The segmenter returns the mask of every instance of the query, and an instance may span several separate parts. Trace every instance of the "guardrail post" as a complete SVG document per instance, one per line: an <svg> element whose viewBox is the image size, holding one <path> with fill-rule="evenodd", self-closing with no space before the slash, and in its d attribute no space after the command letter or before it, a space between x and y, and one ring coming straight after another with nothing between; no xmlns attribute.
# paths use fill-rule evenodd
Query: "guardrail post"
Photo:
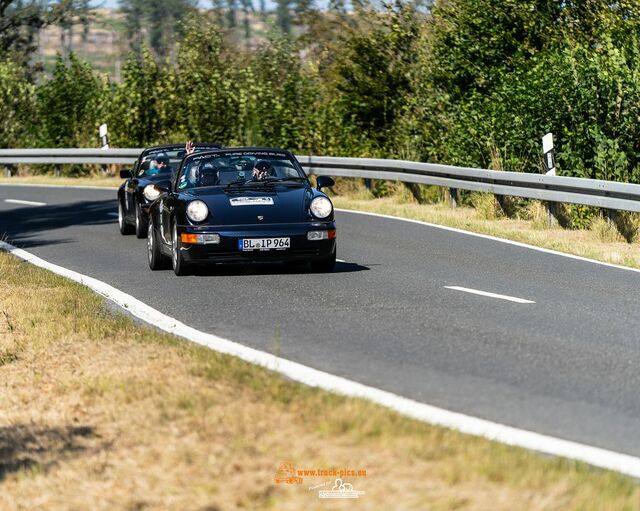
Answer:
<svg viewBox="0 0 640 511"><path fill-rule="evenodd" d="M12 177L12 165L6 165L5 168L5 176L8 177Z"/></svg>
<svg viewBox="0 0 640 511"><path fill-rule="evenodd" d="M371 190L372 188L372 179L368 178L365 178L364 180L364 184L367 190Z"/></svg>
<svg viewBox="0 0 640 511"><path fill-rule="evenodd" d="M59 165L55 165L54 175L57 177L60 177L61 171L61 166Z"/></svg>
<svg viewBox="0 0 640 511"><path fill-rule="evenodd" d="M547 209L548 215L548 226L553 227L559 225L558 207L556 202L546 202Z"/></svg>
<svg viewBox="0 0 640 511"><path fill-rule="evenodd" d="M611 209L606 209L605 211L605 215L608 223L612 225L615 225L616 221L616 211Z"/></svg>
<svg viewBox="0 0 640 511"><path fill-rule="evenodd" d="M451 208L454 209L457 207L458 195L458 190L454 188L448 188L449 192L450 204Z"/></svg>

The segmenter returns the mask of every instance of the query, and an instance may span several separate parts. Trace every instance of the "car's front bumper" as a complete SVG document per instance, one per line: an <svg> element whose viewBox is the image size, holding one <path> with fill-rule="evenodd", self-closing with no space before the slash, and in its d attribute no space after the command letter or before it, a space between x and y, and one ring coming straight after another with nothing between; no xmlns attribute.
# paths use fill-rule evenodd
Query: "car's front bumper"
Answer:
<svg viewBox="0 0 640 511"><path fill-rule="evenodd" d="M317 240L311 241L307 239L307 232L312 231L331 230L335 231L336 227L335 222L312 222L285 224L266 224L227 226L194 226L188 225L178 226L178 237L182 234L219 234L220 242L216 244L182 244L181 252L186 262L198 264L205 263L255 261L310 261L328 258L335 250L336 239ZM261 251L260 250L244 251L239 249L238 240L248 238L280 238L285 237L290 238L290 249Z"/></svg>

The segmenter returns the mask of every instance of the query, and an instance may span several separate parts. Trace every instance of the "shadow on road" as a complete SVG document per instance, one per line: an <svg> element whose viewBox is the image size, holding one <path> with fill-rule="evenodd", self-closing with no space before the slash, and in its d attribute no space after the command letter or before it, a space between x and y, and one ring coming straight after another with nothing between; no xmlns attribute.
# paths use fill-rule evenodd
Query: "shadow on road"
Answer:
<svg viewBox="0 0 640 511"><path fill-rule="evenodd" d="M312 273L308 265L303 264L299 265L290 265L277 262L262 262L258 263L238 263L220 264L213 266L193 267L193 274L199 276L239 276L305 274ZM326 274L337 273L349 273L369 270L371 268L356 263L346 262L337 262L334 271Z"/></svg>
<svg viewBox="0 0 640 511"><path fill-rule="evenodd" d="M21 248L67 243L73 240L67 239L46 239L42 234L52 230L78 225L100 225L108 223L114 223L115 217L111 215L116 211L114 200L103 200L99 201L84 201L66 205L56 205L37 207L23 207L0 211L0 238L5 240Z"/></svg>

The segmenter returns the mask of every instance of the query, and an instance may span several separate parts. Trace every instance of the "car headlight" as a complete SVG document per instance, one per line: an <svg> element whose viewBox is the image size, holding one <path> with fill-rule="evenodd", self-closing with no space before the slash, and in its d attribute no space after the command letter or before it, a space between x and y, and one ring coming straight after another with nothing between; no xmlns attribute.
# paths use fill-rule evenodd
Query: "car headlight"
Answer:
<svg viewBox="0 0 640 511"><path fill-rule="evenodd" d="M324 197L316 197L311 201L310 208L311 213L318 219L323 219L329 217L333 211L333 207L331 202L328 198Z"/></svg>
<svg viewBox="0 0 640 511"><path fill-rule="evenodd" d="M143 191L143 195L147 200L152 201L156 200L161 194L160 190L158 190L155 186L155 185L150 184L145 187Z"/></svg>
<svg viewBox="0 0 640 511"><path fill-rule="evenodd" d="M200 222L204 221L207 217L209 212L207 205L203 201L199 200L194 200L187 205L186 213L189 219L195 222Z"/></svg>

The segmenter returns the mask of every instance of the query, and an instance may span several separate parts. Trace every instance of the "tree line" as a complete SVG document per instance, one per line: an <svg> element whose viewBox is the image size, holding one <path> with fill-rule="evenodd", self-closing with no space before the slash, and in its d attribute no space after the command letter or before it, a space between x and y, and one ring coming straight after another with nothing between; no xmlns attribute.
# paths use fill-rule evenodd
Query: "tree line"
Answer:
<svg viewBox="0 0 640 511"><path fill-rule="evenodd" d="M256 46L238 45L216 8L207 12L186 11L181 23L176 22L175 51L171 59L153 50L146 41L140 41L124 64L120 83L112 82L72 54L58 59L51 78L36 74L24 60L29 50L10 48L4 21L0 23L0 147L95 147L98 124L109 123L112 146L125 147L191 139L234 145L272 145L312 154L400 158L516 171L539 172L542 165L540 138L549 130L555 134L559 174L640 183L640 1L464 0L438 0L431 7L400 1L375 8L367 3L335 5L331 10L303 9L294 21L298 29L287 33L276 25Z"/></svg>

